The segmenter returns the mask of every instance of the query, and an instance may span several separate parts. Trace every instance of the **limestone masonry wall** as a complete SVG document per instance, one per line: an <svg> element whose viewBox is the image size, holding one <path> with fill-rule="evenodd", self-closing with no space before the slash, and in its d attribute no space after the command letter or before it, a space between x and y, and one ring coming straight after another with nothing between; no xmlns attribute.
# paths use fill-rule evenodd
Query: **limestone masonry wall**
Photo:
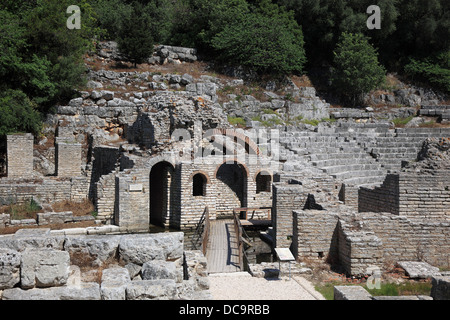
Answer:
<svg viewBox="0 0 450 320"><path fill-rule="evenodd" d="M7 135L7 176L11 178L28 178L32 175L33 171L33 143L34 139L31 134L18 134L14 135Z"/></svg>
<svg viewBox="0 0 450 320"><path fill-rule="evenodd" d="M382 186L372 189L364 188L360 188L359 193L359 203L358 207L360 212L389 212L393 214L407 216L411 218L424 219L444 219L450 217L450 172L443 170L437 170L431 174L404 173L388 175Z"/></svg>

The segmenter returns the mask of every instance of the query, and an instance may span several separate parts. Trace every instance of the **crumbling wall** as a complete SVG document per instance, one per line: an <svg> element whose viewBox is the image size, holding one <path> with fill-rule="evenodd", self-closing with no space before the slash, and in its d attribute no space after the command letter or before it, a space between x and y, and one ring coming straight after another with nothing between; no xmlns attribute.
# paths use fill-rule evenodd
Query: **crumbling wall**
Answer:
<svg viewBox="0 0 450 320"><path fill-rule="evenodd" d="M437 170L432 173L425 174L421 173L404 172L399 174L394 174L388 175L382 186L374 189L361 188L359 191L359 203L358 207L360 212L389 212L393 214L405 216L417 219L444 219L450 217L450 172L443 170Z"/></svg>
<svg viewBox="0 0 450 320"><path fill-rule="evenodd" d="M81 159L82 155L82 145L78 143L68 140L68 138L63 137L56 139L55 156L56 159L55 168L56 175L59 177L76 177L80 176L82 163Z"/></svg>

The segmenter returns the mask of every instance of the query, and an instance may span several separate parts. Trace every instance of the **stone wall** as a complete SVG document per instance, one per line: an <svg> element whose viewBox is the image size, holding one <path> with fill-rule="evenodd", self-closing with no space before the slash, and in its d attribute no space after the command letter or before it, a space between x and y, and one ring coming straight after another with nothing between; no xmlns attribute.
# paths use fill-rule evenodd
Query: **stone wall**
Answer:
<svg viewBox="0 0 450 320"><path fill-rule="evenodd" d="M123 173L116 176L115 193L115 203L114 218L115 224L121 227L137 228L139 229L148 230L150 222L149 183L149 175L143 170L128 174Z"/></svg>
<svg viewBox="0 0 450 320"><path fill-rule="evenodd" d="M383 186L373 188L373 189L361 187L358 191L358 212L389 212L393 214L399 214L399 174L388 174L386 178L382 185Z"/></svg>
<svg viewBox="0 0 450 320"><path fill-rule="evenodd" d="M442 220L432 221L428 220L416 221L403 216L398 216L387 213L372 214L370 213L358 214L366 227L374 232L377 237L383 242L383 256L386 263L390 263L398 261L425 261L434 266L445 267L450 267L450 244L448 240L450 237L450 223Z"/></svg>
<svg viewBox="0 0 450 320"><path fill-rule="evenodd" d="M371 274L370 268L376 267L381 268L384 261L383 258L383 250L382 243L373 231L364 229L357 225L348 222L343 219L340 219L338 225L338 253L339 263L344 269L347 274L352 275L361 276Z"/></svg>
<svg viewBox="0 0 450 320"><path fill-rule="evenodd" d="M450 245L448 241L450 233L450 223L446 221L417 220L388 213L352 213L350 208L343 207L326 210L294 210L293 215L294 221L293 252L297 259L324 257L331 265L340 264L348 274L355 275L370 274L369 267L374 266L382 268L400 261L425 261L435 266L446 267L450 266Z"/></svg>
<svg viewBox="0 0 450 320"><path fill-rule="evenodd" d="M82 163L81 164L82 150L82 145L78 143L73 142L64 137L56 139L55 155L56 160L55 169L56 175L59 177L76 177L80 176Z"/></svg>
<svg viewBox="0 0 450 320"><path fill-rule="evenodd" d="M290 248L291 246L294 233L293 226L293 210L303 209L307 199L307 195L304 191L302 185L287 185L280 183L274 183L273 185L272 226L276 235L274 243L274 247L283 248Z"/></svg>
<svg viewBox="0 0 450 320"><path fill-rule="evenodd" d="M32 176L33 170L33 145L34 137L30 134L18 134L14 135L7 135L7 176L11 178L26 178Z"/></svg>
<svg viewBox="0 0 450 320"><path fill-rule="evenodd" d="M444 219L450 217L450 172L443 170L437 170L432 173L428 174L401 173L388 175L382 186L373 189L363 188L359 189L359 199L358 206L360 212L386 212L418 219Z"/></svg>
<svg viewBox="0 0 450 320"><path fill-rule="evenodd" d="M184 236L182 232L168 233L128 235L62 235L49 229L21 229L13 235L0 236L0 262L3 270L0 279L1 300L103 300L190 299L210 299L207 265L206 259L200 251L184 251Z"/></svg>
<svg viewBox="0 0 450 320"><path fill-rule="evenodd" d="M325 258L330 262L337 259L337 233L336 229L339 217L337 213L323 210L294 210L293 214L294 232L293 252L295 256L301 259L304 258Z"/></svg>
<svg viewBox="0 0 450 320"><path fill-rule="evenodd" d="M89 178L85 177L73 178L60 178L51 177L43 179L28 180L22 179L19 180L6 178L0 179L0 205L6 205L18 203L23 203L32 199L38 202L51 203L66 200L80 202L88 198Z"/></svg>

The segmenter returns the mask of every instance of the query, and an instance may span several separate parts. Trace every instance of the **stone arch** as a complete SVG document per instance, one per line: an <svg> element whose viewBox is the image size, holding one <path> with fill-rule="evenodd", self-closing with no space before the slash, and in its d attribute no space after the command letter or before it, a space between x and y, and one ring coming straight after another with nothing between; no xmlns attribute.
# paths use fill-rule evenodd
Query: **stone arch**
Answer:
<svg viewBox="0 0 450 320"><path fill-rule="evenodd" d="M250 177L250 172L247 166L236 158L228 158L228 159L221 160L223 161L216 167L214 174L214 177L217 178L217 173L220 167L227 162L232 163L230 162L234 162L236 164L241 165L245 172L246 176L246 178Z"/></svg>
<svg viewBox="0 0 450 320"><path fill-rule="evenodd" d="M206 183L208 184L212 183L211 182L209 175L204 171L200 170L195 170L197 171L192 172L189 178L189 182L192 182L193 178L196 174L202 174L206 179Z"/></svg>
<svg viewBox="0 0 450 320"><path fill-rule="evenodd" d="M236 161L225 160L219 165L217 167L214 175L217 180L218 186L218 191L216 203L216 207L223 208L221 209L227 211L226 215L232 213L235 208L247 206L248 194L248 182L249 174L247 166Z"/></svg>
<svg viewBox="0 0 450 320"><path fill-rule="evenodd" d="M271 192L272 174L271 174L266 170L260 170L255 174L254 179L256 186L256 192L257 194L263 192Z"/></svg>
<svg viewBox="0 0 450 320"><path fill-rule="evenodd" d="M155 163L151 166L149 174L150 180L149 186L150 194L149 198L150 204L150 208L149 212L151 224L165 227L170 220L173 189L173 176L175 172L175 166L169 162L164 160Z"/></svg>
<svg viewBox="0 0 450 320"><path fill-rule="evenodd" d="M206 196L207 177L202 173L198 172L192 176L192 194L194 197L199 196Z"/></svg>

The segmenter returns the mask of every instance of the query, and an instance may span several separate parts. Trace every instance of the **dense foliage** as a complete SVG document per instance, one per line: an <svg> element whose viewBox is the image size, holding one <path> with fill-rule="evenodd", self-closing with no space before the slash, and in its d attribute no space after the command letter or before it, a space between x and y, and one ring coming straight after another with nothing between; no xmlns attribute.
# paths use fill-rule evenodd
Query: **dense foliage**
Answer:
<svg viewBox="0 0 450 320"><path fill-rule="evenodd" d="M342 50L341 40L344 34L364 34L365 47L378 52L377 62L371 60L371 66L380 64L388 71L394 71L438 88L446 93L450 93L449 64L450 40L450 1L446 0L366 0L81 0L76 3L81 9L81 29L68 29L65 22L69 16L65 9L74 2L69 0L33 0L27 1L1 0L0 8L0 87L2 103L1 133L39 129L28 120L12 121L10 116L21 117L22 113L29 112L31 119L39 119L39 115L51 111L52 107L73 97L74 89L83 85L85 68L82 55L91 50L97 40L116 40L130 61L137 63L144 61L154 43L195 47L204 58L228 64L241 65L258 73L280 76L293 73L301 74L315 67L332 66L337 70L343 70L343 60L334 56ZM371 79L360 72L352 76L353 82L340 85L339 92L347 96L355 96L355 89L366 91L373 87ZM377 4L381 9L381 30L369 30L366 25L368 5ZM333 78L336 86L340 79ZM17 111L18 100L22 106ZM358 55L355 47L353 53Z"/></svg>
<svg viewBox="0 0 450 320"><path fill-rule="evenodd" d="M383 83L385 76L385 71L378 61L378 55L375 49L371 46L366 38L360 33L355 34L349 33L343 33L341 38L334 53L334 61L335 68L333 74L333 86L348 96L353 105L362 101L365 94L376 88Z"/></svg>

